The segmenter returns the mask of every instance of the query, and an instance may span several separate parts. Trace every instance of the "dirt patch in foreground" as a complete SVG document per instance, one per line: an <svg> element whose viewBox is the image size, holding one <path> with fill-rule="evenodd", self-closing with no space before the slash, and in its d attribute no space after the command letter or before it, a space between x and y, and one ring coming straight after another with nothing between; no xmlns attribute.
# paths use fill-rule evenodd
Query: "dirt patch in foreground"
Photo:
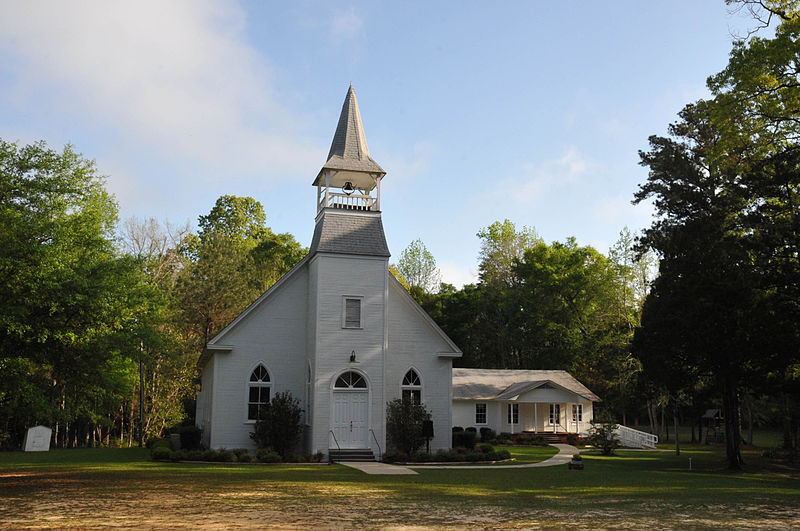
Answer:
<svg viewBox="0 0 800 531"><path fill-rule="evenodd" d="M416 527L473 529L558 527L563 528L684 528L688 527L763 528L800 528L800 510L794 507L782 508L754 504L733 507L713 506L670 506L656 502L634 504L629 500L605 500L590 509L573 510L562 501L547 509L514 510L493 505L404 499L389 490L366 486L355 491L333 484L265 484L243 488L206 488L202 485L162 484L155 486L135 481L119 481L104 485L74 477L9 475L2 478L0 494L0 528L9 529L71 528L190 528L194 529L307 528L367 528L412 529Z"/></svg>

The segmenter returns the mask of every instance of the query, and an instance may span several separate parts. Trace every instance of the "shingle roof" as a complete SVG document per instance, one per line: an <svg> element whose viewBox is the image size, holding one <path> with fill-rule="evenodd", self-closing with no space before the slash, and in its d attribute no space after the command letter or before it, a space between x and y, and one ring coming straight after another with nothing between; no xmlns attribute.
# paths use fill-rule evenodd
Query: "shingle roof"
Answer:
<svg viewBox="0 0 800 531"><path fill-rule="evenodd" d="M323 166L320 175L325 169L338 170L346 170L370 173L378 173L383 176L386 172L370 157L359 108L354 90L351 83L346 96L328 156L328 160Z"/></svg>
<svg viewBox="0 0 800 531"><path fill-rule="evenodd" d="M376 212L342 211L326 208L321 214L316 225L309 254L320 252L388 257L390 253L386 242L380 214Z"/></svg>
<svg viewBox="0 0 800 531"><path fill-rule="evenodd" d="M506 370L453 368L453 399L502 400L510 400L521 394L550 382L591 401L600 401L599 397L592 392L567 372L562 370Z"/></svg>

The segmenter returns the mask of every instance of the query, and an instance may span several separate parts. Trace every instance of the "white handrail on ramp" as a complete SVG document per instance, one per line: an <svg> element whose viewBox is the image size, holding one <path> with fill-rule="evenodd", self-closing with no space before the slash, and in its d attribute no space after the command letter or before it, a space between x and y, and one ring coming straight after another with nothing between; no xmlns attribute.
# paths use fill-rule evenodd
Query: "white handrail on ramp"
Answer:
<svg viewBox="0 0 800 531"><path fill-rule="evenodd" d="M628 447L635 448L650 448L655 449L658 441L658 436L645 432L624 426L619 425L615 431L615 434L621 444Z"/></svg>

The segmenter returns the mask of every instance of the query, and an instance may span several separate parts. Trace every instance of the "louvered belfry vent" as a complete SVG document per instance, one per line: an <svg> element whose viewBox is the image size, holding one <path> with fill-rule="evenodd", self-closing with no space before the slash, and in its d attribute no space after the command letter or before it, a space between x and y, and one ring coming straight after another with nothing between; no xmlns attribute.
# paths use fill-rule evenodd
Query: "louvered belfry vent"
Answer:
<svg viewBox="0 0 800 531"><path fill-rule="evenodd" d="M345 319L344 328L361 328L361 300L356 298L345 298Z"/></svg>

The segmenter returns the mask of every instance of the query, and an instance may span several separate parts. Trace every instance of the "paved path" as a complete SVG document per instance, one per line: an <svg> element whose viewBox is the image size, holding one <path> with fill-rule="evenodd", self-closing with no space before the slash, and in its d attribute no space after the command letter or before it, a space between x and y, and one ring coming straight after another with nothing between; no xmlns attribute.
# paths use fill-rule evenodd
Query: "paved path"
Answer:
<svg viewBox="0 0 800 531"><path fill-rule="evenodd" d="M574 454L579 453L579 451L576 447L565 444L550 444L559 450L559 453L552 457L543 461L535 463L523 464L487 465L408 465L415 469L494 469L517 468L529 468L555 466L562 465L568 463Z"/></svg>
<svg viewBox="0 0 800 531"><path fill-rule="evenodd" d="M521 464L491 465L414 465L400 466L377 462L338 462L340 464L363 471L368 474L384 475L413 474L418 474L412 469L496 469L519 468L529 468L555 466L562 465L568 463L574 454L579 453L579 451L576 447L565 444L551 444L559 450L559 453L548 459L537 463Z"/></svg>
<svg viewBox="0 0 800 531"><path fill-rule="evenodd" d="M414 475L418 473L406 467L374 461L370 462L355 462L339 461L338 464L344 465L361 471L367 474L374 475Z"/></svg>

